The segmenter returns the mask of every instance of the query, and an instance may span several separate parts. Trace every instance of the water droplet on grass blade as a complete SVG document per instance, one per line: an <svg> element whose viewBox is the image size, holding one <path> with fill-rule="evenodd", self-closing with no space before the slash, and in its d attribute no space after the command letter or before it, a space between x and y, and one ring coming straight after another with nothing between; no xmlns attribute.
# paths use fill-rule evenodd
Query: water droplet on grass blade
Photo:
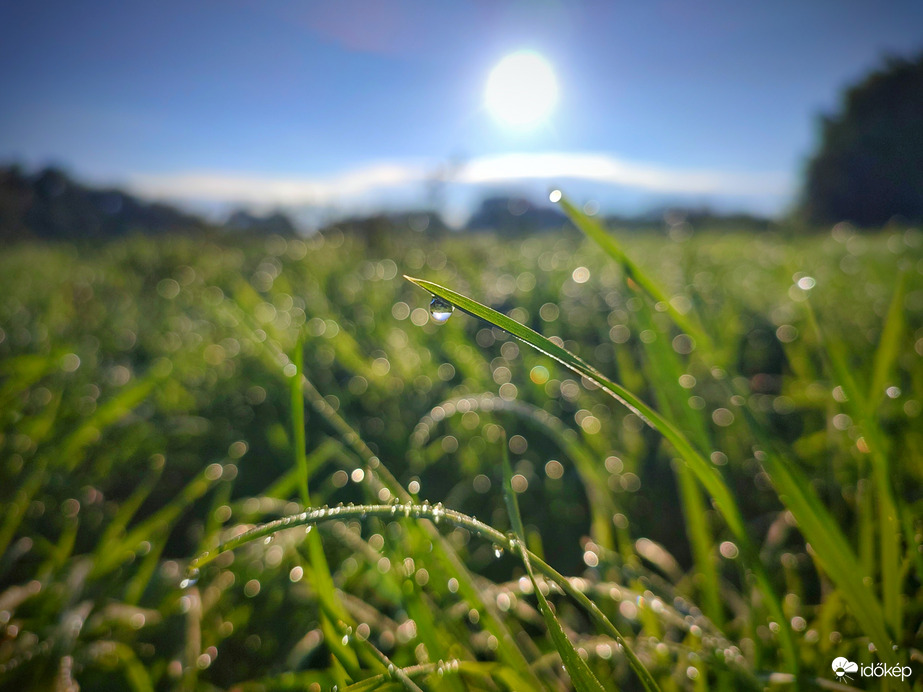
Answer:
<svg viewBox="0 0 923 692"><path fill-rule="evenodd" d="M430 314L433 320L438 323L445 323L451 316L454 311L454 306L445 300L437 296L433 296L430 306Z"/></svg>
<svg viewBox="0 0 923 692"><path fill-rule="evenodd" d="M180 588L185 589L195 585L198 581L200 573L198 569L192 568L187 571L186 576L180 583Z"/></svg>

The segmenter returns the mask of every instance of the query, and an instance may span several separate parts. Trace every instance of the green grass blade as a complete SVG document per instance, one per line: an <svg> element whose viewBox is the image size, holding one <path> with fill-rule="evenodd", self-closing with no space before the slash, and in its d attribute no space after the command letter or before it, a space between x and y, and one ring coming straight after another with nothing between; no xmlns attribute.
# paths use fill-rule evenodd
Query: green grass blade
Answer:
<svg viewBox="0 0 923 692"><path fill-rule="evenodd" d="M503 495L511 525L512 531L520 541L525 541L525 532L521 517L516 494L512 487L512 477L513 475L507 448L507 442L505 434L501 434L500 438L503 478Z"/></svg>
<svg viewBox="0 0 923 692"><path fill-rule="evenodd" d="M889 634L881 604L866 582L861 562L837 522L813 490L809 479L795 466L776 451L766 432L746 407L741 407L742 411L764 454L762 463L779 497L795 518L799 530L811 547L814 557L833 582L843 593L851 611L865 633L875 645L881 660L892 665L898 663L892 648L893 637Z"/></svg>
<svg viewBox="0 0 923 692"><path fill-rule="evenodd" d="M211 464L191 481L168 503L127 532L123 538L108 551L98 556L91 573L92 577L99 577L116 568L127 560L135 558L135 551L140 543L151 538L159 533L168 531L179 516L190 508L195 501L206 493L215 483L220 481L222 474L221 465Z"/></svg>
<svg viewBox="0 0 923 692"><path fill-rule="evenodd" d="M518 399L508 401L490 393L480 395L458 397L440 402L436 407L445 410L446 404L459 415L458 403L464 401L470 409L498 414L503 413L518 416L533 425L552 440L573 463L586 493L592 518L592 533L596 542L606 548L618 548L624 559L631 560L635 554L628 529L613 527L612 518L620 510L613 497L606 489L606 473L598 463L598 459L578 436L559 419L542 408ZM410 452L416 463L427 463L417 451L429 438L428 426L424 425L422 435L419 423L412 438ZM428 413L421 421L434 421Z"/></svg>
<svg viewBox="0 0 923 692"><path fill-rule="evenodd" d="M621 403L669 441L709 494L734 535L746 564L753 572L772 615L780 625L787 664L793 670L797 669L798 659L790 629L768 575L753 546L738 506L728 486L718 471L688 440L676 427L629 390L609 379L577 356L515 320L452 290L426 280L404 276L407 280L454 305L458 309L502 329L537 350L555 359L569 369L595 383L598 387Z"/></svg>
<svg viewBox="0 0 923 692"><path fill-rule="evenodd" d="M883 660L896 662L890 643L901 630L903 611L901 601L901 569L900 546L902 527L892 485L892 477L886 446L886 438L873 412L873 400L865 397L854 378L846 358L837 341L827 338L810 304L806 303L808 319L816 334L829 370L846 395L845 407L862 430L871 462L873 485L877 503L883 607L863 583L866 596L862 605L855 602L860 587L857 583L848 586L853 608L864 613L870 620L864 624L867 634L874 641ZM876 371L880 368L883 380L890 369L890 358L886 353L900 337L898 332L883 338L878 350L884 355L876 355ZM833 520L827 516L831 530L839 534L839 540L832 544L838 552L838 561L854 560L856 565L860 564ZM858 571L853 567L853 578L840 572L830 574L836 581L854 581L859 578ZM891 329L896 331L902 318L897 318L897 325ZM893 300L889 320L895 304ZM815 549L821 547L811 541ZM901 293L903 289L899 287L896 294Z"/></svg>
<svg viewBox="0 0 923 692"><path fill-rule="evenodd" d="M577 689L602 689L602 685L576 651L564 632L563 628L551 610L539 586L536 581L525 539L525 533L517 498L512 486L512 470L509 458L505 436L501 440L504 498L511 524L523 563L532 584L540 611L552 637L553 642L564 663L569 674ZM630 664L648 692L654 692L659 689L655 681L618 632L615 632L617 642L624 648Z"/></svg>
<svg viewBox="0 0 923 692"><path fill-rule="evenodd" d="M595 242L621 267L626 277L636 283L653 299L664 304L668 312L677 326L704 346L710 348L712 341L701 325L687 315L680 312L673 306L663 290L644 272L637 266L600 222L586 215L569 201L565 196L559 202L570 220L588 237Z"/></svg>
<svg viewBox="0 0 923 692"><path fill-rule="evenodd" d="M703 418L686 405L686 396L679 384L679 379L684 371L676 353L669 345L668 336L658 331L651 316L650 304L646 300L644 308L634 313L640 331L649 330L658 333L658 337L644 346L648 357L642 366L655 393L658 403L662 410L669 411L671 418L689 432L700 449L708 449L709 441L708 431ZM724 621L724 607L721 599L715 547L711 530L706 519L705 501L700 488L687 465L675 465L674 471L677 481L684 521L696 568L701 578L699 584L703 610L715 625L721 628Z"/></svg>
<svg viewBox="0 0 923 692"><path fill-rule="evenodd" d="M870 416L881 399L884 392L887 380L900 352L900 342L905 328L904 299L906 293L907 279L907 272L901 272L883 327L879 343L873 361L872 377L867 397Z"/></svg>
<svg viewBox="0 0 923 692"><path fill-rule="evenodd" d="M296 465L298 472L299 489L302 505L306 507L310 505L309 484L306 454L304 396L301 390L301 385L303 366L304 339L301 335L297 341L294 354L295 374L290 380L290 392L293 441Z"/></svg>
<svg viewBox="0 0 923 692"><path fill-rule="evenodd" d="M504 435L501 439L503 474L504 478L503 492L513 532L516 536L515 544L533 587L538 606L554 645L576 690L580 692L596 690L602 692L604 688L601 683L593 674L586 663L579 655L567 636L560 622L551 610L535 578L525 543L525 534L515 492L512 487L512 472Z"/></svg>
<svg viewBox="0 0 923 692"><path fill-rule="evenodd" d="M165 465L162 461L163 457L159 457L158 463L152 464L150 470L140 482L132 494L121 505L116 514L108 524L99 541L96 549L97 560L101 560L105 554L118 544L128 525L156 485L161 475Z"/></svg>
<svg viewBox="0 0 923 692"><path fill-rule="evenodd" d="M70 472L84 459L84 454L87 447L97 441L101 432L126 416L143 401L147 398L162 375L158 373L149 373L134 384L126 387L98 407L92 415L83 421L79 427L66 437L59 452L61 461Z"/></svg>
<svg viewBox="0 0 923 692"><path fill-rule="evenodd" d="M556 360L569 369L593 382L660 433L674 446L712 496L733 532L746 538L746 529L736 504L727 486L717 470L708 462L672 424L630 391L608 378L574 354L527 327L504 315L456 292L429 281L404 276L410 281L433 294L445 299L464 312L495 325L532 347Z"/></svg>
<svg viewBox="0 0 923 692"><path fill-rule="evenodd" d="M5 504L2 523L0 527L0 555L4 555L9 544L15 535L31 503L33 498L46 481L46 475L47 463L40 459L31 472L24 481L20 483L19 487L11 501Z"/></svg>

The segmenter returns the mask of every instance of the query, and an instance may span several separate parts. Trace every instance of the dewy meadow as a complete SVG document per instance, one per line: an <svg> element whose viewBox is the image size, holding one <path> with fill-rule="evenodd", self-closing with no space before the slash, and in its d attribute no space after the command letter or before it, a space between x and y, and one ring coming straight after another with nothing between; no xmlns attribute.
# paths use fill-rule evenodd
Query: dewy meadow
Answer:
<svg viewBox="0 0 923 692"><path fill-rule="evenodd" d="M923 3L907 0L887 4L781 3L429 2L425 0L121 3L33 1L0 6L0 692L306 691L665 692L923 690Z"/></svg>
<svg viewBox="0 0 923 692"><path fill-rule="evenodd" d="M312 238L124 240L97 251L23 245L3 255L3 506L3 684L32 689L79 677L82 687L288 689L752 689L849 683L830 669L834 659L914 673L887 679L897 689L914 684L921 601L919 423L923 340L922 235L912 230L860 235L845 226L805 239L674 230L659 237L610 234L563 199L562 203L584 234L430 240L422 233L396 234L375 249L336 228Z"/></svg>

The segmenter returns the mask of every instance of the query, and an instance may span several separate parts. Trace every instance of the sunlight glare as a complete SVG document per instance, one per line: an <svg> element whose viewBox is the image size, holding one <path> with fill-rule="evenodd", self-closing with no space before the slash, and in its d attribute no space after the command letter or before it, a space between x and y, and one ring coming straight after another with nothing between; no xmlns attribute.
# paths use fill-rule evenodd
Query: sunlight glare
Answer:
<svg viewBox="0 0 923 692"><path fill-rule="evenodd" d="M507 56L496 65L489 75L485 95L485 101L488 111L497 119L514 126L530 126L536 124L547 116L557 101L558 89L557 81L550 65L543 57L533 51L520 51Z"/></svg>

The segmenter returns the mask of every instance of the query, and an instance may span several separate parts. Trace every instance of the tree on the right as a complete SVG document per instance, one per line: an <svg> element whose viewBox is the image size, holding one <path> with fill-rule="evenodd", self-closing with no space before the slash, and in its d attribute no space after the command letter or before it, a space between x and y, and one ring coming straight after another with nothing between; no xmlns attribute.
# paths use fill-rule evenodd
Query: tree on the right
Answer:
<svg viewBox="0 0 923 692"><path fill-rule="evenodd" d="M898 58L888 59L883 68L874 72L845 92L839 114L821 118L821 140L817 151L808 163L799 207L806 220L819 224L847 221L859 226L882 226L896 217L909 222L923 221L923 54L913 60Z"/></svg>

